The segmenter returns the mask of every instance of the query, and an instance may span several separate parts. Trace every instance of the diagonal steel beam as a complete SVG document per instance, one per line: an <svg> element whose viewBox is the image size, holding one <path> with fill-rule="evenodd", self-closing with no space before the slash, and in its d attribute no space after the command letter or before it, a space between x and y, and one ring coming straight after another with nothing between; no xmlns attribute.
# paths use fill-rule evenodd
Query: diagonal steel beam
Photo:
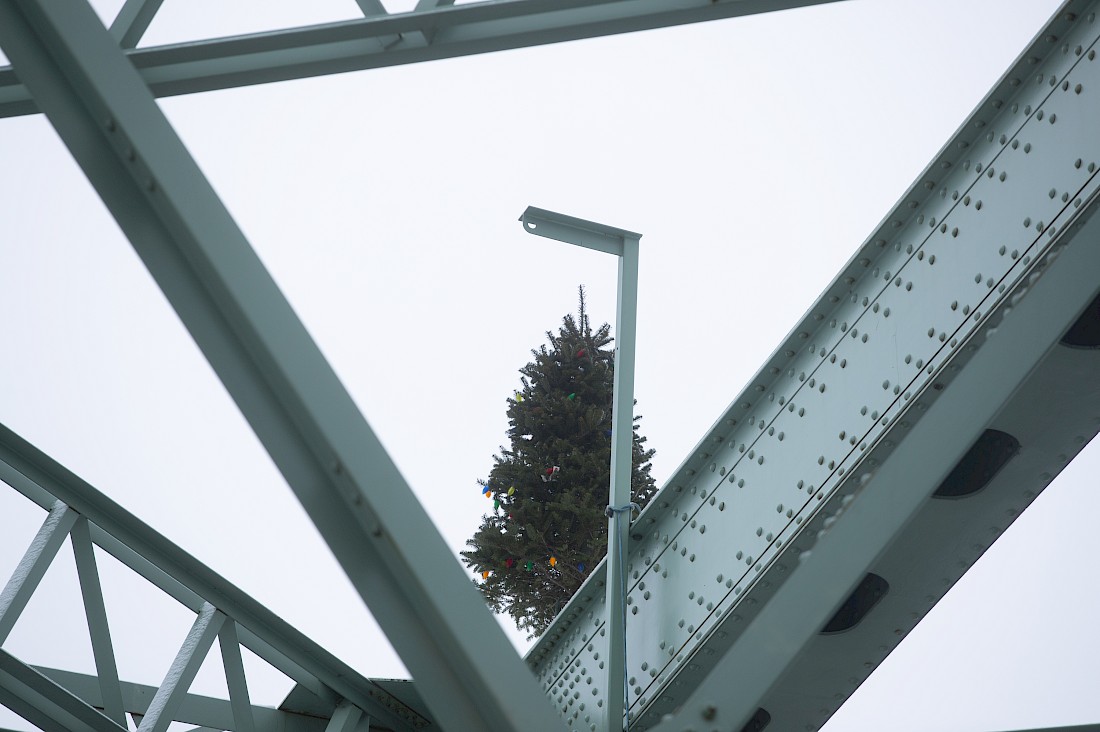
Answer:
<svg viewBox="0 0 1100 732"><path fill-rule="evenodd" d="M312 339L173 130L143 82L86 2L55 0L0 0L0 44L239 406L418 683L433 714L451 729L558 730L562 725L455 558Z"/></svg>
<svg viewBox="0 0 1100 732"><path fill-rule="evenodd" d="M452 0L421 0L415 12L375 16L342 22L129 51L128 55L156 97L161 97L471 55L817 5L839 0L578 0L497 0L454 6ZM0 68L0 117L35 113L39 109L13 71Z"/></svg>
<svg viewBox="0 0 1100 732"><path fill-rule="evenodd" d="M243 732L236 722L231 702L221 699L189 693L183 695L175 713L176 721L200 727ZM314 718L295 713L253 705L251 712L259 732L322 732L324 725ZM98 708L104 706L98 679L94 676L44 667L33 667L35 671L46 677L92 706ZM157 691L156 687L122 681L121 686L126 710L137 720L143 719Z"/></svg>
<svg viewBox="0 0 1100 732"><path fill-rule="evenodd" d="M125 715L115 656L111 639L104 600L87 519L81 516L71 529L71 539L96 667L101 686L105 714L118 724L126 726Z"/></svg>
<svg viewBox="0 0 1100 732"><path fill-rule="evenodd" d="M133 49L144 35L164 1L162 0L126 0L110 27L110 32L123 49Z"/></svg>
<svg viewBox="0 0 1100 732"><path fill-rule="evenodd" d="M255 722L251 706L235 622L230 621L224 624L219 634L219 641L223 662L223 667L231 704L236 732L255 732Z"/></svg>
<svg viewBox="0 0 1100 732"><path fill-rule="evenodd" d="M212 605L206 604L199 613L140 724L137 732L165 732L174 719L174 715L188 690L225 620L225 616L217 611Z"/></svg>
<svg viewBox="0 0 1100 732"><path fill-rule="evenodd" d="M25 664L5 651L0 650L0 702L16 713L47 732L126 732L126 728L115 723L90 705L38 671Z"/></svg>
<svg viewBox="0 0 1100 732"><path fill-rule="evenodd" d="M0 595L0 645L3 644L58 551L78 517L76 513L58 500L54 506Z"/></svg>
<svg viewBox="0 0 1100 732"><path fill-rule="evenodd" d="M383 16L388 15L388 12L380 0L355 0L364 16L368 17L377 16Z"/></svg>
<svg viewBox="0 0 1100 732"><path fill-rule="evenodd" d="M353 705L341 703L335 710L326 728L325 732L354 732L359 725L363 712Z"/></svg>

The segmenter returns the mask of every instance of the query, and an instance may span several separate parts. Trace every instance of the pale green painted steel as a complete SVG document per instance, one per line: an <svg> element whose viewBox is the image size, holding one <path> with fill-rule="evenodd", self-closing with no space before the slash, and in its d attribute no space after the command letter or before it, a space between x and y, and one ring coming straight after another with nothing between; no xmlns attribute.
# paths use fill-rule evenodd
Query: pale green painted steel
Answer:
<svg viewBox="0 0 1100 732"><path fill-rule="evenodd" d="M1042 274L999 327L995 327L996 337L988 338L953 379L950 389L956 398L937 399L905 433L903 440L876 469L872 482L879 490L865 489L847 513L819 536L812 550L798 560L791 575L765 605L742 636L680 704L678 711L650 729L654 732L676 732L738 729L749 720L771 688L789 669L868 570L869 564L886 550L923 506L927 506L930 494L950 466L957 462L973 439L1012 398L1064 332L1096 294L1100 269L1100 198L1100 193L1057 227L1064 233L1051 244L1059 255L1034 269ZM1086 418L1092 418L1097 399L1084 402ZM930 459L946 457L942 467L930 466ZM907 490L917 480L926 490ZM1004 513L991 519L1004 523Z"/></svg>
<svg viewBox="0 0 1100 732"><path fill-rule="evenodd" d="M343 703L338 705L328 723L325 732L353 732L359 724L363 712L353 705Z"/></svg>
<svg viewBox="0 0 1100 732"><path fill-rule="evenodd" d="M417 682L428 706L442 723L459 730L560 730L561 724L481 598L342 385L158 107L145 84L85 2L6 0L0 3L0 43L41 106L229 391Z"/></svg>
<svg viewBox="0 0 1100 732"><path fill-rule="evenodd" d="M243 732L237 725L237 718L230 701L190 693L183 696L175 716L178 721L205 728ZM322 718L253 705L250 710L257 732L324 732L328 720ZM96 677L72 672L33 666L33 670L65 689L92 707L103 707L103 700L100 694L100 686ZM144 715L157 691L156 687L126 682L122 682L121 686L126 710L138 716ZM367 732L367 728L361 725L358 732Z"/></svg>
<svg viewBox="0 0 1100 732"><path fill-rule="evenodd" d="M315 695L323 703L334 709L340 698L349 700L384 726L402 732L431 727L431 722L324 650L267 609L4 426L0 424L0 478L47 511L52 506L68 507L77 523L77 515L87 520L91 542L197 614L208 601L234 622L239 642ZM127 689L137 688L122 682L126 710L144 712L152 694L137 708ZM94 705L106 708L105 698L97 682ZM233 664L226 663L227 684L233 697ZM227 637L230 623L224 624L220 637ZM79 691L79 695L87 699L90 692ZM195 724L203 720L185 719Z"/></svg>
<svg viewBox="0 0 1100 732"><path fill-rule="evenodd" d="M123 49L133 49L138 44L152 22L164 0L126 0L109 29L111 34Z"/></svg>
<svg viewBox="0 0 1100 732"><path fill-rule="evenodd" d="M529 206L520 218L525 232L615 255L618 261L615 367L613 393L612 438L608 515L607 577L605 599L609 617L620 621L608 623L606 671L607 704L604 712L608 730L624 730L628 690L625 659L626 604L624 559L629 545L629 528L633 505L631 493L634 387L636 347L639 249L640 234ZM622 683L622 694L612 693Z"/></svg>
<svg viewBox="0 0 1100 732"><path fill-rule="evenodd" d="M229 620L222 626L218 637L233 717L236 732L255 732L255 723L240 650L240 644L235 621Z"/></svg>
<svg viewBox="0 0 1100 732"><path fill-rule="evenodd" d="M771 710L774 728L818 728L915 623L965 570L1012 520L1096 431L1100 370L1087 352L1048 355L1034 374L1047 379L1044 399L1019 400L1035 386L1018 380L1035 367L1036 347L1046 348L1069 325L1095 292L1100 262L1067 259L1075 249L1095 257L1098 233L1072 235L1098 186L1100 95L1096 2L1075 1L1062 7L929 165L711 428L638 520L629 561L638 573L628 636L630 673L640 681L632 690L632 729L650 729L679 708L686 710L662 729L738 729L759 706ZM601 566L528 654L546 689L595 675L588 646L600 628ZM945 505L927 498L985 426L1007 426L1026 447L980 496ZM881 571L893 589L856 629L829 637L816 633L862 576L861 571ZM837 561L820 563L817 536L842 537L848 550L828 550ZM1047 290L1042 284L1056 272L1082 277ZM907 495L884 511L871 494ZM1021 315L1035 306L1052 316L1040 324ZM800 561L824 571L825 592ZM966 417L938 408L938 401L952 402ZM727 648L739 660L715 667ZM707 694L684 704L696 686ZM995 387L1001 396L986 402L984 392ZM906 470L881 469L896 460ZM998 356L974 358L988 348ZM789 625L797 613L805 625Z"/></svg>
<svg viewBox="0 0 1100 732"><path fill-rule="evenodd" d="M679 718L665 725L668 729L681 729L699 725L701 720L716 720L725 727L729 727L734 718L741 719L736 716L735 707L715 706L715 699L730 683L731 673L736 674L737 666L733 660L724 661L711 677L699 687L700 691L692 698ZM813 613L804 613L816 617L824 612L831 596L826 593L813 595L808 588L813 588L813 584L805 584L797 583L784 588L782 592L776 595L773 602L766 606L771 609L765 614L759 616L757 622L761 624L758 628L783 628L794 627L800 633L813 626L808 617L803 617L805 627L789 625L798 618L796 618L798 607L797 597L802 593L803 599L813 603ZM31 677L20 671L19 675L8 674L2 677L9 685L0 684L6 699L10 698L11 688L18 687L29 692L27 697L16 695L16 704L26 704L26 698L33 697L39 700L44 698L50 703L46 705L50 709L63 711L67 702L61 703L53 696L55 691L51 690L45 694L40 690L48 688L42 685L40 680ZM727 658L732 659L740 654L743 663L755 664L757 655L766 651L773 652L777 649L773 647L766 647L758 645L761 637L760 632L746 636L746 641L736 653L731 653ZM838 531L825 539L815 551L818 565L824 562L820 557L827 556L832 553L837 559L848 555L836 548L831 549L828 547L835 547L837 542L842 540L846 533ZM854 544L881 539L880 532L874 536L870 536L871 532L861 532L857 529L850 529L847 535ZM839 581L840 575L845 573L858 575L852 567L856 565L848 566L841 562L836 565L829 565L836 574L831 579ZM758 671L765 675L777 672L787 660L777 658L770 664L769 668L757 667ZM159 580L167 585L176 587L182 594L191 593L176 581L165 575ZM4 13L8 9L15 7L9 0L0 0L0 13ZM67 726L51 720L48 716L45 722L59 728L76 728L71 725ZM798 639L794 639L790 645L781 650L794 654L798 651L794 646ZM1095 262L1091 261L1083 265L1077 264L1095 272L1098 267ZM144 560L137 554L133 554L131 560L141 567ZM943 454L951 453L958 445L950 446L942 447ZM805 326L808 332L812 332L814 326L800 323L798 330ZM158 182L156 178L150 178L153 189L156 189ZM744 650L753 648L753 642L759 646L755 652L747 652ZM1003 385L1001 378L998 377L996 386L1001 389ZM4 34L2 28L3 24L2 20L4 16L0 15L0 34ZM1080 287L1075 290L1069 290L1076 296L1082 291ZM0 94L4 93L2 78L0 76ZM694 469L696 461L694 455L689 461ZM963 422L955 422L956 433L962 429L958 426ZM758 679L758 685L765 684L767 679ZM89 724L93 728L100 723L96 720ZM25 3L22 7L33 7L34 3ZM371 38L382 38L382 34L373 34ZM911 438L909 442L914 445L918 444L917 440ZM22 683L27 679L33 679L32 684ZM725 704L727 700L723 697L718 704ZM96 527L92 527L92 535L96 536ZM238 83L258 83L255 81L242 81ZM78 62L76 71L81 72L81 66ZM986 388L989 386L985 383L976 386ZM996 399L988 403L996 406ZM78 82L77 86L84 90L82 84ZM1061 312L1059 317L1064 317L1067 313ZM865 545L863 553L870 551ZM712 707L716 708L713 714L709 711ZM437 34L438 29L432 29L432 33ZM1012 355L1006 355L1006 359L1011 360ZM409 33L421 33L422 31L416 30ZM1028 312L1026 307L1019 312ZM139 184L144 184L144 181L138 180ZM27 53L34 54L34 49ZM93 124L88 128L94 128L94 117ZM1068 311L1068 306L1061 309ZM971 377L972 382L978 377ZM62 67L68 68L63 62ZM316 73L331 73L322 71ZM926 433L931 428L925 428ZM883 528L889 530L889 525ZM973 414L969 417L976 419ZM862 505L867 506L872 504L868 503ZM41 714L40 708L36 713ZM891 515L891 522L895 517ZM120 215L120 224L123 217ZM9 92L12 87L8 86ZM398 63L405 61L394 61ZM29 586L34 585L33 581ZM746 704L749 702L740 702Z"/></svg>
<svg viewBox="0 0 1100 732"><path fill-rule="evenodd" d="M78 517L69 507L58 501L52 507L46 519L0 595L0 646L4 643L58 551Z"/></svg>
<svg viewBox="0 0 1100 732"><path fill-rule="evenodd" d="M452 2L422 0L416 11L229 38L203 40L156 48L131 50L127 54L155 95L161 97L426 61L721 19L821 4L839 0L553 0L495 0L455 6ZM0 117L36 113L37 107L13 71L0 69Z"/></svg>
<svg viewBox="0 0 1100 732"><path fill-rule="evenodd" d="M104 712L111 719L122 726L126 726L125 714L114 651L87 518L79 517L70 531L70 540L72 545L97 673L100 681Z"/></svg>
<svg viewBox="0 0 1100 732"><path fill-rule="evenodd" d="M1057 727L1014 730L1009 732L1100 732L1100 724L1087 724L1085 725L1080 725Z"/></svg>
<svg viewBox="0 0 1100 732"><path fill-rule="evenodd" d="M0 702L45 732L126 732L128 728L119 725L55 682L0 648Z"/></svg>
<svg viewBox="0 0 1100 732"><path fill-rule="evenodd" d="M200 611L143 718L137 732L166 732L178 708L226 619L214 606L207 603Z"/></svg>

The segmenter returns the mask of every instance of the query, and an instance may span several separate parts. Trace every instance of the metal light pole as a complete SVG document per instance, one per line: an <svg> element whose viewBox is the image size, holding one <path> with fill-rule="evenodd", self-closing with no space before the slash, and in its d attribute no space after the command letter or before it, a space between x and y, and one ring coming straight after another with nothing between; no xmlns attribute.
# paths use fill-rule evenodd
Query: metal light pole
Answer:
<svg viewBox="0 0 1100 732"><path fill-rule="evenodd" d="M623 564L629 535L630 511L637 506L631 503L631 490L635 349L637 320L638 264L640 234L529 206L519 219L528 233L615 255L618 259L615 372L614 377L611 463L608 514L608 534L606 602L608 608L607 709L608 729L617 732L626 728L625 711L627 707L626 658L625 632L626 628L626 579ZM613 693L619 687L622 693Z"/></svg>

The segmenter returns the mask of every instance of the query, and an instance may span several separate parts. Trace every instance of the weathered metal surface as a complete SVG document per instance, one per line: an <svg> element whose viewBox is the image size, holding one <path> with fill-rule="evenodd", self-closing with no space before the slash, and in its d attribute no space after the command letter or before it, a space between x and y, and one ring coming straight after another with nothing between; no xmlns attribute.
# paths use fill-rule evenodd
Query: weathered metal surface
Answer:
<svg viewBox="0 0 1100 732"><path fill-rule="evenodd" d="M297 682L312 701L311 715L330 715L340 698L351 701L379 723L404 732L434 728L432 720L344 664L254 600L11 431L0 424L0 479L46 510L53 506L55 515L70 514L74 534L79 540L81 523L86 521L88 538L101 549L197 614L209 602L229 619L221 628L221 642L232 706L240 712L242 702L247 702L247 693L240 694L244 676L239 665L239 651L225 646L236 641ZM122 683L127 711L135 711L125 689L135 686ZM95 698L111 700L101 689L102 677ZM85 591L92 584L81 581L86 604L89 598ZM100 635L100 641L109 644L109 636ZM86 691L76 694L86 699ZM109 706L98 700L97 706Z"/></svg>
<svg viewBox="0 0 1100 732"><path fill-rule="evenodd" d="M236 403L410 672L414 675L438 722L454 729L488 729L556 732L561 726L530 674L366 420L156 103L149 89L86 2L55 0L0 0L0 43L31 92Z"/></svg>
<svg viewBox="0 0 1100 732"><path fill-rule="evenodd" d="M1096 165L1100 158L1100 64L1095 60L1098 29L1093 3L1070 2L1057 14L899 202L639 518L627 567L632 578L628 635L634 728L645 729L679 707L761 610L816 541L862 493L892 490L872 477L942 393L965 404L968 397L948 387L1003 316L1017 306L1068 238L1056 236L1083 210L1097 186ZM596 679L605 651L601 566L527 657L544 686L574 730L599 729L605 699ZM952 448L926 457L912 490L931 492L982 430L959 425ZM860 568L836 573L836 598L822 595L803 612L819 614L821 627L876 556L867 553ZM762 694L799 653L800 645L771 647L785 661L770 668L741 668L742 675L757 675ZM754 710L723 717L723 728L739 728ZM816 708L814 720L798 720L799 729L824 722ZM1096 291L1063 292L1086 303ZM1061 327L1068 327L1080 308L1067 312ZM1058 329L1031 338L1058 340Z"/></svg>
<svg viewBox="0 0 1100 732"><path fill-rule="evenodd" d="M413 63L754 14L838 1L834 0L680 0L491 0L468 5L454 6L452 2L420 2L415 12L386 15L378 14L358 20L128 51L127 55L156 96L168 96ZM37 107L11 68L0 68L0 117L36 113ZM111 30L126 43L135 43L148 23L151 0L129 0Z"/></svg>

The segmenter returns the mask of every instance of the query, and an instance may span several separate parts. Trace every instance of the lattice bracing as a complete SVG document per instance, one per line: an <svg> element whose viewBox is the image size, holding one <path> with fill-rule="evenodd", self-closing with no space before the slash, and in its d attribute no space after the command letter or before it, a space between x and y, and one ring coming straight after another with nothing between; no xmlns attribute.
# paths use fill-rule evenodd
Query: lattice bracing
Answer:
<svg viewBox="0 0 1100 732"><path fill-rule="evenodd" d="M1100 259L1095 218L1100 115L1097 2L1069 0L943 149L689 456L634 526L627 561L629 720L632 729L817 729L1096 431L1097 352L1091 343ZM33 667L0 649L0 701L43 729L119 729L162 730L175 720L206 729L445 729L542 730L619 728L606 712L603 569L598 569L528 657L525 670L393 463L155 102L162 96L450 57L814 4L747 0L516 0L459 5L424 1L412 13L390 14L375 0L360 1L362 20L157 48L136 48L161 3L128 0L108 32L83 1L0 0L0 41L14 68L0 71L0 117L44 112L130 240L412 673L428 710L419 709L395 688L364 679L14 434L0 428L0 476L49 513L0 598L0 644L5 639L66 539L73 547L97 675ZM162 683L154 688L119 679L93 547L98 546L191 610L195 620ZM281 710L252 704L240 657L243 645L300 684ZM190 683L209 652L219 654L230 698L221 700L189 694Z"/></svg>
<svg viewBox="0 0 1100 732"><path fill-rule="evenodd" d="M4 704L44 730L127 730L126 714L131 716L140 731L163 730L173 721L238 732L261 732L265 730L367 730L373 726L406 732L436 728L431 719L373 681L364 678L294 630L270 611L7 429L0 427L0 478L49 513L0 596L0 687ZM108 554L194 613L196 619L159 687L120 681L93 545ZM97 672L95 677L60 670L31 667L1 648L66 539L72 544ZM241 654L242 645L295 681L298 685L279 710L255 706L250 701ZM228 701L187 693L201 664L210 652L219 653L229 693Z"/></svg>

